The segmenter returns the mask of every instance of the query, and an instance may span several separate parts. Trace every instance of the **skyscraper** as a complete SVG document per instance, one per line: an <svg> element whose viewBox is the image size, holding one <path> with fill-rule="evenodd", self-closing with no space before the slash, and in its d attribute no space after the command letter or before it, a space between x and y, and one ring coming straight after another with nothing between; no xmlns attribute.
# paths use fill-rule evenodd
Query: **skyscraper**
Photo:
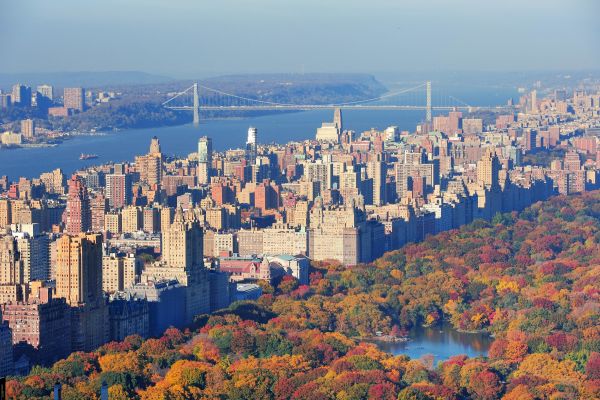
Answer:
<svg viewBox="0 0 600 400"><path fill-rule="evenodd" d="M65 231L69 234L78 234L82 232L88 232L91 228L91 214L90 201L87 189L82 178L76 175L73 175L68 183L67 205L65 211Z"/></svg>
<svg viewBox="0 0 600 400"><path fill-rule="evenodd" d="M498 158L493 150L489 150L485 152L485 153L477 163L477 176L478 182L482 184L487 187L494 188L498 187L499 172L501 168L500 162Z"/></svg>
<svg viewBox="0 0 600 400"><path fill-rule="evenodd" d="M20 258L16 241L12 236L0 237L0 284L12 285L26 283L24 280L24 267L23 262Z"/></svg>
<svg viewBox="0 0 600 400"><path fill-rule="evenodd" d="M70 109L81 111L85 110L85 89L78 87L73 88L65 88L64 90L63 103L65 108Z"/></svg>
<svg viewBox="0 0 600 400"><path fill-rule="evenodd" d="M162 231L162 260L168 267L181 269L189 276L203 267L203 234L202 229L195 218L189 221L185 220L182 209L178 207L173 221L170 227ZM184 284L187 284L187 282L179 281Z"/></svg>
<svg viewBox="0 0 600 400"><path fill-rule="evenodd" d="M21 121L21 134L26 138L31 138L35 137L35 121L32 119L26 119Z"/></svg>
<svg viewBox="0 0 600 400"><path fill-rule="evenodd" d="M11 227L11 234L16 240L19 257L23 267L23 279L24 283L39 280L44 281L50 279L49 239L47 235L43 234L40 230L39 224L34 223L32 224L13 224Z"/></svg>
<svg viewBox="0 0 600 400"><path fill-rule="evenodd" d="M106 198L108 199L110 207L115 208L121 208L130 203L132 196L131 179L128 174L110 174L106 176Z"/></svg>
<svg viewBox="0 0 600 400"><path fill-rule="evenodd" d="M75 236L65 235L58 240L57 245L56 272L56 296L64 298L71 307L71 335L73 351L90 351L109 341L109 316L102 290L102 234L83 234L83 233Z"/></svg>
<svg viewBox="0 0 600 400"><path fill-rule="evenodd" d="M44 97L51 101L54 99L54 90L53 86L48 85L44 84L45 85L41 85L37 86L37 93L38 93Z"/></svg>
<svg viewBox="0 0 600 400"><path fill-rule="evenodd" d="M12 103L24 107L31 107L31 103L32 97L31 88L27 86L20 84L15 84L12 89Z"/></svg>
<svg viewBox="0 0 600 400"><path fill-rule="evenodd" d="M163 158L161 151L160 143L156 135L151 141L149 153L145 155L136 157L136 165L137 169L140 174L140 180L147 183L152 186L155 185L160 184L162 178Z"/></svg>
<svg viewBox="0 0 600 400"><path fill-rule="evenodd" d="M68 304L75 306L82 304L99 302L102 298L102 234L87 234L83 233L76 235L65 235L58 240L57 247L56 272L56 296L65 298Z"/></svg>
<svg viewBox="0 0 600 400"><path fill-rule="evenodd" d="M336 125L340 133L344 132L343 131L342 112L340 108L336 108L334 112L334 119L333 121Z"/></svg>
<svg viewBox="0 0 600 400"><path fill-rule="evenodd" d="M531 93L531 99L530 112L533 113L537 113L538 109L537 102L537 91L535 90L534 89Z"/></svg>
<svg viewBox="0 0 600 400"><path fill-rule="evenodd" d="M206 184L210 183L212 160L212 139L206 136L204 136L199 139L198 146L198 179L200 184Z"/></svg>
<svg viewBox="0 0 600 400"><path fill-rule="evenodd" d="M376 160L370 161L367 165L367 177L372 179L373 183L373 187L372 191L373 195L373 204L379 206L386 204L387 200L387 184L386 180L387 174L387 164L383 161L379 155Z"/></svg>
<svg viewBox="0 0 600 400"><path fill-rule="evenodd" d="M246 148L246 159L250 165L256 164L255 163L257 155L257 128L251 126L248 130L248 134Z"/></svg>

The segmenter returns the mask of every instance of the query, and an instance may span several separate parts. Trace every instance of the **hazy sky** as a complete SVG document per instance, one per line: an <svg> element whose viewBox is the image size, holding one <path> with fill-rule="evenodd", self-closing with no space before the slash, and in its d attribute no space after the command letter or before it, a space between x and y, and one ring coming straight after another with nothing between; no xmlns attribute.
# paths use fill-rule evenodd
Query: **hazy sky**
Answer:
<svg viewBox="0 0 600 400"><path fill-rule="evenodd" d="M600 69L600 0L363 0L0 0L0 72L137 70L182 77L241 72L376 72L403 70L510 70Z"/></svg>

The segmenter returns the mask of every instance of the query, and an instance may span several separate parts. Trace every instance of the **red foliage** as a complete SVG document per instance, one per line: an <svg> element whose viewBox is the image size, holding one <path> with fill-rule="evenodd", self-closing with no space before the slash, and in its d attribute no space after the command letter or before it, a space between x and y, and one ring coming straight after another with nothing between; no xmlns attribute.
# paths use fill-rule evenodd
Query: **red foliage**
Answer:
<svg viewBox="0 0 600 400"><path fill-rule="evenodd" d="M397 386L388 382L376 384L370 387L368 394L369 399L380 400L393 400L397 399L398 393Z"/></svg>
<svg viewBox="0 0 600 400"><path fill-rule="evenodd" d="M550 346L555 348L561 351L569 351L574 350L577 345L578 339L575 335L569 334L562 332L558 332L551 335L546 338L546 343Z"/></svg>
<svg viewBox="0 0 600 400"><path fill-rule="evenodd" d="M590 355L585 369L589 379L600 380L600 353L596 352L592 352Z"/></svg>

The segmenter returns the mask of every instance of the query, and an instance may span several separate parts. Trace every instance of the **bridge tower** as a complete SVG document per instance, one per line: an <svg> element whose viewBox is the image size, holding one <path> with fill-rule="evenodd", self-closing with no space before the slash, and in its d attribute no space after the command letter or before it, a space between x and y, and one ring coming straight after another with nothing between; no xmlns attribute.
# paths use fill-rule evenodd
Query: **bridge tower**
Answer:
<svg viewBox="0 0 600 400"><path fill-rule="evenodd" d="M426 122L431 122L432 120L432 114L431 93L431 81L427 81L426 84Z"/></svg>
<svg viewBox="0 0 600 400"><path fill-rule="evenodd" d="M200 120L200 107L199 100L198 87L198 83L194 83L193 88L193 125L195 126L199 126Z"/></svg>

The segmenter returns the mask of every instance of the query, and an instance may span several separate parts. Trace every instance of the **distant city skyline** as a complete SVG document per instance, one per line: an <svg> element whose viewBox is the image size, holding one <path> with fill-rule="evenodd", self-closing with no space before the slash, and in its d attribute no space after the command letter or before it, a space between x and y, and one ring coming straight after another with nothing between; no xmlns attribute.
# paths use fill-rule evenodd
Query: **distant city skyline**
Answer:
<svg viewBox="0 0 600 400"><path fill-rule="evenodd" d="M333 2L264 0L257 2L234 0L219 2L141 0L89 2L70 0L44 1L40 0L0 1L0 49L3 73L27 72L136 70L179 78L237 73L278 72L361 72L469 70L480 71L575 70L600 69L600 28L595 20L600 13L600 3L590 0L487 1L461 0L450 2L440 0L399 2L390 0Z"/></svg>

